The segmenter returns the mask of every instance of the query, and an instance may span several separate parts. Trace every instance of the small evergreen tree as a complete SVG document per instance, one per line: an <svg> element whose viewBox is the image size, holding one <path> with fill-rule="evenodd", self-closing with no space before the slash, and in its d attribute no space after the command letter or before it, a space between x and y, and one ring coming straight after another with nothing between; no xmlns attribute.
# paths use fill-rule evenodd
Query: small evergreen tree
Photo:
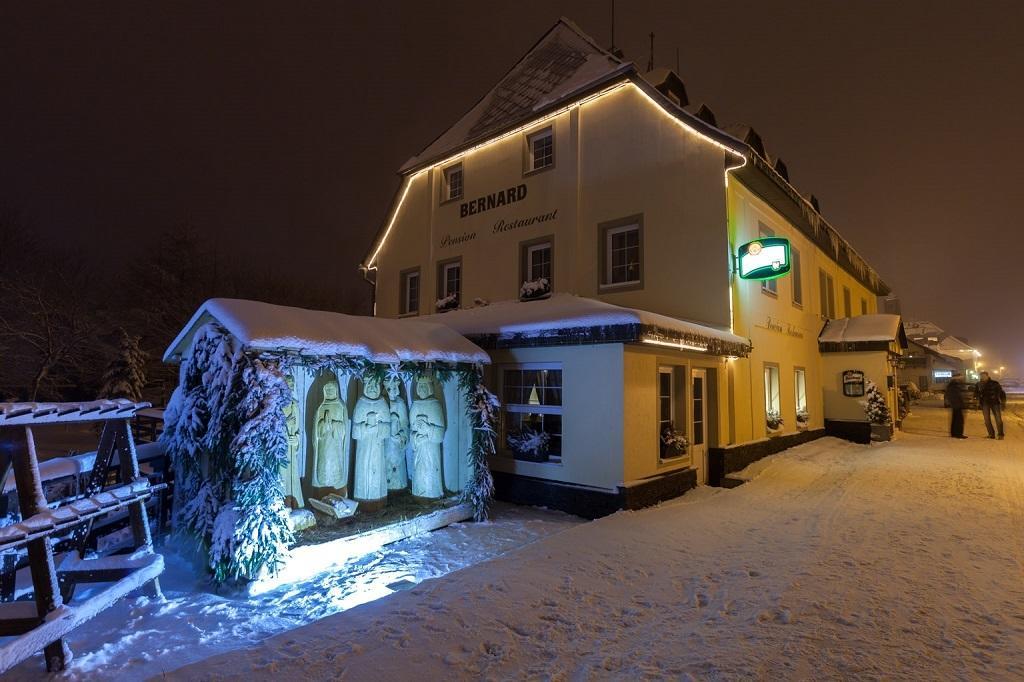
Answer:
<svg viewBox="0 0 1024 682"><path fill-rule="evenodd" d="M891 414L888 406L885 397L874 382L866 380L866 399L863 403L866 415L871 424L887 425L891 423Z"/></svg>
<svg viewBox="0 0 1024 682"><path fill-rule="evenodd" d="M226 478L224 474L225 451L232 427L224 422L224 405L227 399L229 382L239 352L231 336L220 325L208 324L197 331L187 357L183 360L179 373L179 384L172 396L164 415L165 427L161 440L175 467L174 510L174 526L177 532L193 536L202 550L210 546L216 516L226 495Z"/></svg>
<svg viewBox="0 0 1024 682"><path fill-rule="evenodd" d="M103 378L103 385L100 392L100 396L106 398L126 398L137 402L141 400L146 381L145 366L149 355L139 347L140 338L129 334L121 327L117 352L106 368Z"/></svg>

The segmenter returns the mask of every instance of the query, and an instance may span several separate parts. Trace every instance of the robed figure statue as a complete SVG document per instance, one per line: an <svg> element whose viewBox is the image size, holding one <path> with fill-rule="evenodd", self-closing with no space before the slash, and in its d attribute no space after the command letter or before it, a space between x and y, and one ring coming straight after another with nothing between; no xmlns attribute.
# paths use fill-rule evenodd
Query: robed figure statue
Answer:
<svg viewBox="0 0 1024 682"><path fill-rule="evenodd" d="M413 455L412 460L412 494L418 498L435 499L443 498L442 466L442 444L446 426L442 406L439 400L433 396L433 382L429 376L419 376L416 381L416 398L412 403L409 415L410 431Z"/></svg>
<svg viewBox="0 0 1024 682"><path fill-rule="evenodd" d="M348 427L347 408L339 399L339 387L336 380L329 380L323 387L324 400L315 413L314 426L314 453L313 486L319 489L318 493L323 496L330 494L345 496L348 482L348 453L346 447L346 439Z"/></svg>
<svg viewBox="0 0 1024 682"><path fill-rule="evenodd" d="M356 403L353 414L353 438L356 442L354 489L353 497L361 503L361 509L369 511L384 505L387 497L387 484L385 460L385 450L391 435L391 412L387 400L381 396L381 383L378 377L369 376L363 381L363 394Z"/></svg>
<svg viewBox="0 0 1024 682"><path fill-rule="evenodd" d="M389 491L405 490L408 486L408 478L406 458L406 452L409 436L409 413L407 404L401 394L401 383L398 377L389 377L384 381L390 409L391 434L387 443L385 460L386 466L387 487Z"/></svg>
<svg viewBox="0 0 1024 682"><path fill-rule="evenodd" d="M286 382L291 392L292 399L284 406L287 442L288 446L287 461L281 468L281 475L286 506L293 509L302 509L305 505L301 484L302 469L300 459L300 430L298 418L298 404L294 394L295 380L289 373L286 377Z"/></svg>

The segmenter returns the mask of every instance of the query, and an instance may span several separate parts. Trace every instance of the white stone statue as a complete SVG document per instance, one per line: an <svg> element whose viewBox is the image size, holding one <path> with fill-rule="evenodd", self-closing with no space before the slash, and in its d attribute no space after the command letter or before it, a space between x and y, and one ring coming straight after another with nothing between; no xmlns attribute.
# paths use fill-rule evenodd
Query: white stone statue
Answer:
<svg viewBox="0 0 1024 682"><path fill-rule="evenodd" d="M300 430L298 420L298 404L294 394L295 381L291 375L286 375L286 381L291 393L292 398L284 407L288 448L288 461L281 469L281 474L286 506L292 509L302 509L305 505L301 484L301 478L302 474L300 458Z"/></svg>
<svg viewBox="0 0 1024 682"><path fill-rule="evenodd" d="M369 377L363 381L363 394L357 401L353 414L353 437L356 441L355 473L353 498L360 501L362 510L370 510L382 506L386 501L388 488L385 460L385 451L391 435L391 412L387 400L381 396L380 380L375 377Z"/></svg>
<svg viewBox="0 0 1024 682"><path fill-rule="evenodd" d="M323 387L324 399L315 414L314 425L314 452L313 485L321 496L332 494L344 497L347 491L348 477L348 454L346 444L348 425L347 408L339 399L339 387L337 381L332 378Z"/></svg>
<svg viewBox="0 0 1024 682"><path fill-rule="evenodd" d="M441 445L445 435L445 421L441 403L433 395L433 382L429 376L421 376L417 378L415 387L416 397L409 412L409 419L413 458L411 477L412 481L412 494L418 498L437 499L442 498L444 493L441 469L442 461Z"/></svg>
<svg viewBox="0 0 1024 682"><path fill-rule="evenodd" d="M398 377L392 376L385 380L385 387L388 397L390 412L391 434L386 447L387 486L389 491L405 490L408 486L408 476L406 458L406 452L409 436L409 416L408 407L404 399L401 395L401 383Z"/></svg>

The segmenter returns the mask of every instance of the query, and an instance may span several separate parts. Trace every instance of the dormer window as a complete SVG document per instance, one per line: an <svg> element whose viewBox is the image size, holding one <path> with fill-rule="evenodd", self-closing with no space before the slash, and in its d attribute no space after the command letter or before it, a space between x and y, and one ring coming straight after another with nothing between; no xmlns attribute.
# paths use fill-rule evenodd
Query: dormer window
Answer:
<svg viewBox="0 0 1024 682"><path fill-rule="evenodd" d="M463 198L463 169L461 163L447 167L443 171L442 202L454 201Z"/></svg>
<svg viewBox="0 0 1024 682"><path fill-rule="evenodd" d="M544 129L531 134L527 136L527 165L526 172L535 172L554 165L554 147L553 130L550 126Z"/></svg>

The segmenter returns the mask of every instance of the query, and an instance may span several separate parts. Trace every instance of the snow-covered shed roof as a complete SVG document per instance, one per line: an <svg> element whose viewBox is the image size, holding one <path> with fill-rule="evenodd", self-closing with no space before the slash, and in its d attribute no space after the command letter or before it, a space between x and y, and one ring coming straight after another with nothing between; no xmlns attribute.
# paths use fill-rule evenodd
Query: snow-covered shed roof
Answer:
<svg viewBox="0 0 1024 682"><path fill-rule="evenodd" d="M751 345L749 340L724 330L647 311L619 306L597 300L557 292L547 299L527 302L503 301L484 306L436 314L420 318L443 324L485 346L542 345L544 341L566 343L650 341L657 343L684 342L713 354L746 355Z"/></svg>
<svg viewBox="0 0 1024 682"><path fill-rule="evenodd" d="M877 342L891 343L898 342L902 348L907 348L907 340L900 315L889 314L870 314L853 317L828 320L819 335L819 344L855 344Z"/></svg>
<svg viewBox="0 0 1024 682"><path fill-rule="evenodd" d="M313 356L341 356L365 358L378 363L395 363L403 361L432 361L482 363L490 362L487 353L447 326L417 320L411 321L349 315L334 312L310 310L239 299L214 298L207 301L198 309L164 354L164 362L178 362L191 345L192 337L201 326L215 320L250 350L273 352L293 352Z"/></svg>

